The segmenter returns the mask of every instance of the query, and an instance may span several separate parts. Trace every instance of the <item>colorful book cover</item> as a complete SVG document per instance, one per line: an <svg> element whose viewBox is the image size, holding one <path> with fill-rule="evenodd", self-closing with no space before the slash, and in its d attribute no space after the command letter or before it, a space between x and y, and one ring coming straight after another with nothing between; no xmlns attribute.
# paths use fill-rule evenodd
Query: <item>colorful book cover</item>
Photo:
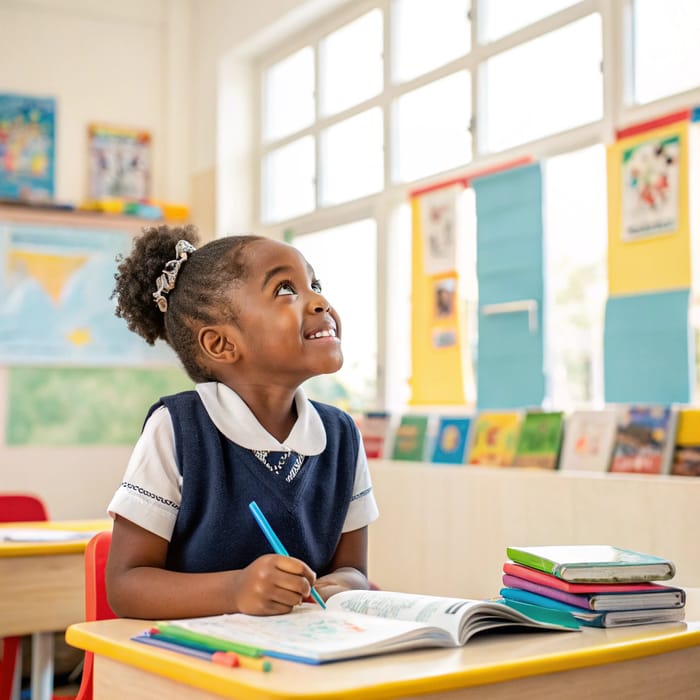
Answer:
<svg viewBox="0 0 700 700"><path fill-rule="evenodd" d="M700 476L700 409L683 408L679 410L677 434L674 450L674 456L670 474L682 476Z"/></svg>
<svg viewBox="0 0 700 700"><path fill-rule="evenodd" d="M56 103L53 98L45 98L14 94L0 94L0 198L44 202L52 200L54 195L55 149L55 123Z"/></svg>
<svg viewBox="0 0 700 700"><path fill-rule="evenodd" d="M540 570L571 582L608 582L612 583L639 582L671 579L675 574L675 565L670 561L661 557L611 545L546 545L542 546L511 546L506 549L506 556L514 562Z"/></svg>
<svg viewBox="0 0 700 700"><path fill-rule="evenodd" d="M653 582L626 583L573 583L536 569L512 562L506 562L503 566L503 574L526 580L563 591L578 594L602 592L612 593L617 592L633 592L663 590L670 588Z"/></svg>
<svg viewBox="0 0 700 700"><path fill-rule="evenodd" d="M525 416L520 432L514 460L514 466L546 468L551 470L556 469L561 445L564 417L563 412L549 412L529 411Z"/></svg>
<svg viewBox="0 0 700 700"><path fill-rule="evenodd" d="M469 454L468 464L476 465L499 466L512 466L514 459L522 418L522 411L505 411L501 412L483 411L478 414L473 425L473 438Z"/></svg>
<svg viewBox="0 0 700 700"><path fill-rule="evenodd" d="M619 473L664 474L670 472L676 438L677 410L670 406L654 405L647 406L633 405L620 410L616 435L609 471Z"/></svg>
<svg viewBox="0 0 700 700"><path fill-rule="evenodd" d="M468 442L469 432L471 421L470 417L440 417L431 461L435 463L463 464Z"/></svg>
<svg viewBox="0 0 700 700"><path fill-rule="evenodd" d="M517 577L505 574L502 579L504 586L530 592L585 609L603 611L612 610L666 608L671 607L683 607L685 602L685 594L682 589L660 586L656 589L642 591L618 592L572 593Z"/></svg>
<svg viewBox="0 0 700 700"><path fill-rule="evenodd" d="M502 588L500 593L504 600L511 606L527 615L538 619L548 611L555 610L569 613L582 625L602 628L679 621L684 619L684 608L636 609L632 609L613 611L590 611L559 601L518 589Z"/></svg>
<svg viewBox="0 0 700 700"><path fill-rule="evenodd" d="M428 416L405 414L401 418L395 434L392 455L392 459L396 460L411 461L424 461L425 457L428 426Z"/></svg>
<svg viewBox="0 0 700 700"><path fill-rule="evenodd" d="M361 434L367 458L370 459L378 459L385 456L387 442L390 430L391 416L389 412L366 412L359 417L358 424Z"/></svg>
<svg viewBox="0 0 700 700"><path fill-rule="evenodd" d="M607 472L611 460L617 427L617 412L612 408L602 410L576 410L565 420L564 433L559 465L560 470L574 471Z"/></svg>

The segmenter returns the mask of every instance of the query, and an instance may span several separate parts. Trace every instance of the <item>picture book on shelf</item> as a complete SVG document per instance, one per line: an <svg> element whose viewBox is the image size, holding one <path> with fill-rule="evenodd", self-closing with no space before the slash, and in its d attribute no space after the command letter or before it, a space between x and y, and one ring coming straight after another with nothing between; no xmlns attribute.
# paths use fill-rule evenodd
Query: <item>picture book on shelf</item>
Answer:
<svg viewBox="0 0 700 700"><path fill-rule="evenodd" d="M507 546L506 554L511 561L536 569L573 583L597 582L602 583L640 582L666 580L675 576L675 565L671 561L658 556L639 552L610 545L546 545L542 546Z"/></svg>
<svg viewBox="0 0 700 700"><path fill-rule="evenodd" d="M469 430L471 421L470 417L448 417L442 416L439 420L434 448L430 460L435 463L458 464L463 464L466 450L468 446Z"/></svg>
<svg viewBox="0 0 700 700"><path fill-rule="evenodd" d="M598 472L607 472L610 464L617 428L617 413L616 409L585 410L581 409L575 411L566 419L559 465L560 470L572 470Z"/></svg>
<svg viewBox="0 0 700 700"><path fill-rule="evenodd" d="M514 410L512 411L483 411L477 414L472 428L473 436L469 452L468 463L475 465L498 466L512 466L516 449L523 415L522 411Z"/></svg>
<svg viewBox="0 0 700 700"><path fill-rule="evenodd" d="M676 437L677 419L678 413L676 407L657 405L633 405L619 409L618 423L609 472L649 474L665 474L670 472Z"/></svg>
<svg viewBox="0 0 700 700"><path fill-rule="evenodd" d="M579 625L559 614L533 619L500 602L474 600L383 591L350 590L333 595L326 601L327 610L306 602L287 614L274 616L251 616L239 613L171 621L166 624L169 634L179 628L187 638L213 649L226 649L226 644L245 645L258 649L266 656L314 664L418 648L437 647L458 647L466 644L477 632L499 628L515 628L560 631L576 631ZM560 624L542 619L561 620Z"/></svg>
<svg viewBox="0 0 700 700"><path fill-rule="evenodd" d="M403 414L395 431L392 455L393 460L416 461L422 461L426 458L427 438L429 418L425 415Z"/></svg>
<svg viewBox="0 0 700 700"><path fill-rule="evenodd" d="M503 588L500 593L508 605L521 612L536 619L540 615L544 616L553 610L570 614L577 622L585 626L605 628L667 622L675 622L682 621L685 616L684 608L633 609L610 611L593 611L585 610L575 606L517 589Z"/></svg>
<svg viewBox="0 0 700 700"><path fill-rule="evenodd" d="M564 418L563 412L527 411L521 427L514 459L514 466L535 467L556 470L562 438Z"/></svg>
<svg viewBox="0 0 700 700"><path fill-rule="evenodd" d="M386 456L386 451L391 425L391 416L389 412L381 411L374 412L366 412L359 417L358 426L360 430L367 458L370 459L378 459Z"/></svg>
<svg viewBox="0 0 700 700"><path fill-rule="evenodd" d="M682 476L700 476L700 409L680 408L678 418L677 433L671 470L671 474Z"/></svg>

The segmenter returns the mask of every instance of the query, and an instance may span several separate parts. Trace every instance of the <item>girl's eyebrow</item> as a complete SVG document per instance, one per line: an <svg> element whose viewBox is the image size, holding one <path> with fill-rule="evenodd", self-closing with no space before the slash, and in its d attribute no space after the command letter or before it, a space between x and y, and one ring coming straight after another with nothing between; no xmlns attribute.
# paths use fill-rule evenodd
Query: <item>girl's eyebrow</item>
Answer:
<svg viewBox="0 0 700 700"><path fill-rule="evenodd" d="M261 289L265 288L273 278L279 274L290 274L294 268L289 265L280 265L282 266L277 266L271 269L265 274L262 282ZM316 280L315 273L311 265L307 263L306 268L311 279Z"/></svg>

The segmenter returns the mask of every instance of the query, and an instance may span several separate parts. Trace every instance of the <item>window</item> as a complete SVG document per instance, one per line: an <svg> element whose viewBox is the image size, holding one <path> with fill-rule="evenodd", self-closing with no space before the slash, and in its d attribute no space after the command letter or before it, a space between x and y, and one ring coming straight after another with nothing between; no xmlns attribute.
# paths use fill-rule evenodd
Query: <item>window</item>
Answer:
<svg viewBox="0 0 700 700"><path fill-rule="evenodd" d="M410 181L465 164L471 159L471 134L469 128L471 116L469 73L460 71L403 95L397 100L395 115L396 137L396 153L394 179L400 181Z"/></svg>
<svg viewBox="0 0 700 700"><path fill-rule="evenodd" d="M411 273L411 235L410 192L527 156L544 164L544 176L547 402L560 409L602 403L602 335L607 266L606 177L604 146L617 128L700 104L700 3L693 0L536 0L361 0L336 4L338 8L256 57L260 133L256 144L259 184L256 232L277 237L289 232L316 268L344 322L345 368L336 376L310 381L309 393L355 408L405 409L410 393ZM479 315L473 229L459 269L461 306L468 320L464 363L467 382L475 373ZM473 224L473 190L466 188L463 203Z"/></svg>
<svg viewBox="0 0 700 700"><path fill-rule="evenodd" d="M382 90L383 78L383 32L382 15L379 10L374 10L327 36L320 44L320 99L321 113L325 115L334 114L376 95Z"/></svg>
<svg viewBox="0 0 700 700"><path fill-rule="evenodd" d="M635 0L633 7L633 35L634 97L636 102L644 103L700 86L700 4L695 0Z"/></svg>
<svg viewBox="0 0 700 700"><path fill-rule="evenodd" d="M341 406L347 410L359 410L374 403L376 395L377 329L375 321L377 316L376 253L376 223L372 220L361 220L354 223L297 237L293 242L312 266L321 283L324 296L337 311L341 321L344 364L339 373L312 378L304 387L310 397Z"/></svg>
<svg viewBox="0 0 700 700"><path fill-rule="evenodd" d="M324 206L359 198L381 190L383 186L383 127L381 110L375 108L336 124L321 133L321 168L324 176L321 180L320 203Z"/></svg>
<svg viewBox="0 0 700 700"><path fill-rule="evenodd" d="M552 158L545 163L544 190L545 252L548 307L547 311L546 346L549 350L546 365L549 404L561 410L569 410L603 403L603 331L605 304L607 293L607 206L605 149L601 145Z"/></svg>
<svg viewBox="0 0 700 700"><path fill-rule="evenodd" d="M538 0L534 2L523 2L523 0L482 0L479 11L480 26L479 35L484 42L493 41L557 12L575 4L580 0Z"/></svg>
<svg viewBox="0 0 700 700"><path fill-rule="evenodd" d="M603 101L603 88L601 68L602 55L601 16L594 14L551 33L494 56L484 64L482 73L485 86L485 102L483 112L485 126L482 142L485 151L494 152L598 120L602 117Z"/></svg>
<svg viewBox="0 0 700 700"><path fill-rule="evenodd" d="M266 70L263 89L264 103L263 138L267 141L278 139L310 125L314 118L314 78L313 53L310 47L306 47Z"/></svg>
<svg viewBox="0 0 700 700"><path fill-rule="evenodd" d="M427 2L423 0L394 0L392 5L393 33L394 40L393 45L393 80L398 83L406 81L446 64L470 51L471 31L469 12L471 3L467 0L443 0Z"/></svg>

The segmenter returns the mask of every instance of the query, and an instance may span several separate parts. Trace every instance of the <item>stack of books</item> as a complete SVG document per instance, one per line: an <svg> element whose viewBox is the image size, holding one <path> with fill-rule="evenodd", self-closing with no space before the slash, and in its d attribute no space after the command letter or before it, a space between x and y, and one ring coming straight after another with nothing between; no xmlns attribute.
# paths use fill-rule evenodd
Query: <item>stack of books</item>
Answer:
<svg viewBox="0 0 700 700"><path fill-rule="evenodd" d="M504 603L536 619L546 619L552 610L567 612L582 625L597 627L610 627L680 621L684 619L685 593L683 589L657 583L671 579L675 574L675 565L669 560L656 556L608 545L574 545L562 546L507 547L508 560L503 567L503 588L499 591Z"/></svg>

